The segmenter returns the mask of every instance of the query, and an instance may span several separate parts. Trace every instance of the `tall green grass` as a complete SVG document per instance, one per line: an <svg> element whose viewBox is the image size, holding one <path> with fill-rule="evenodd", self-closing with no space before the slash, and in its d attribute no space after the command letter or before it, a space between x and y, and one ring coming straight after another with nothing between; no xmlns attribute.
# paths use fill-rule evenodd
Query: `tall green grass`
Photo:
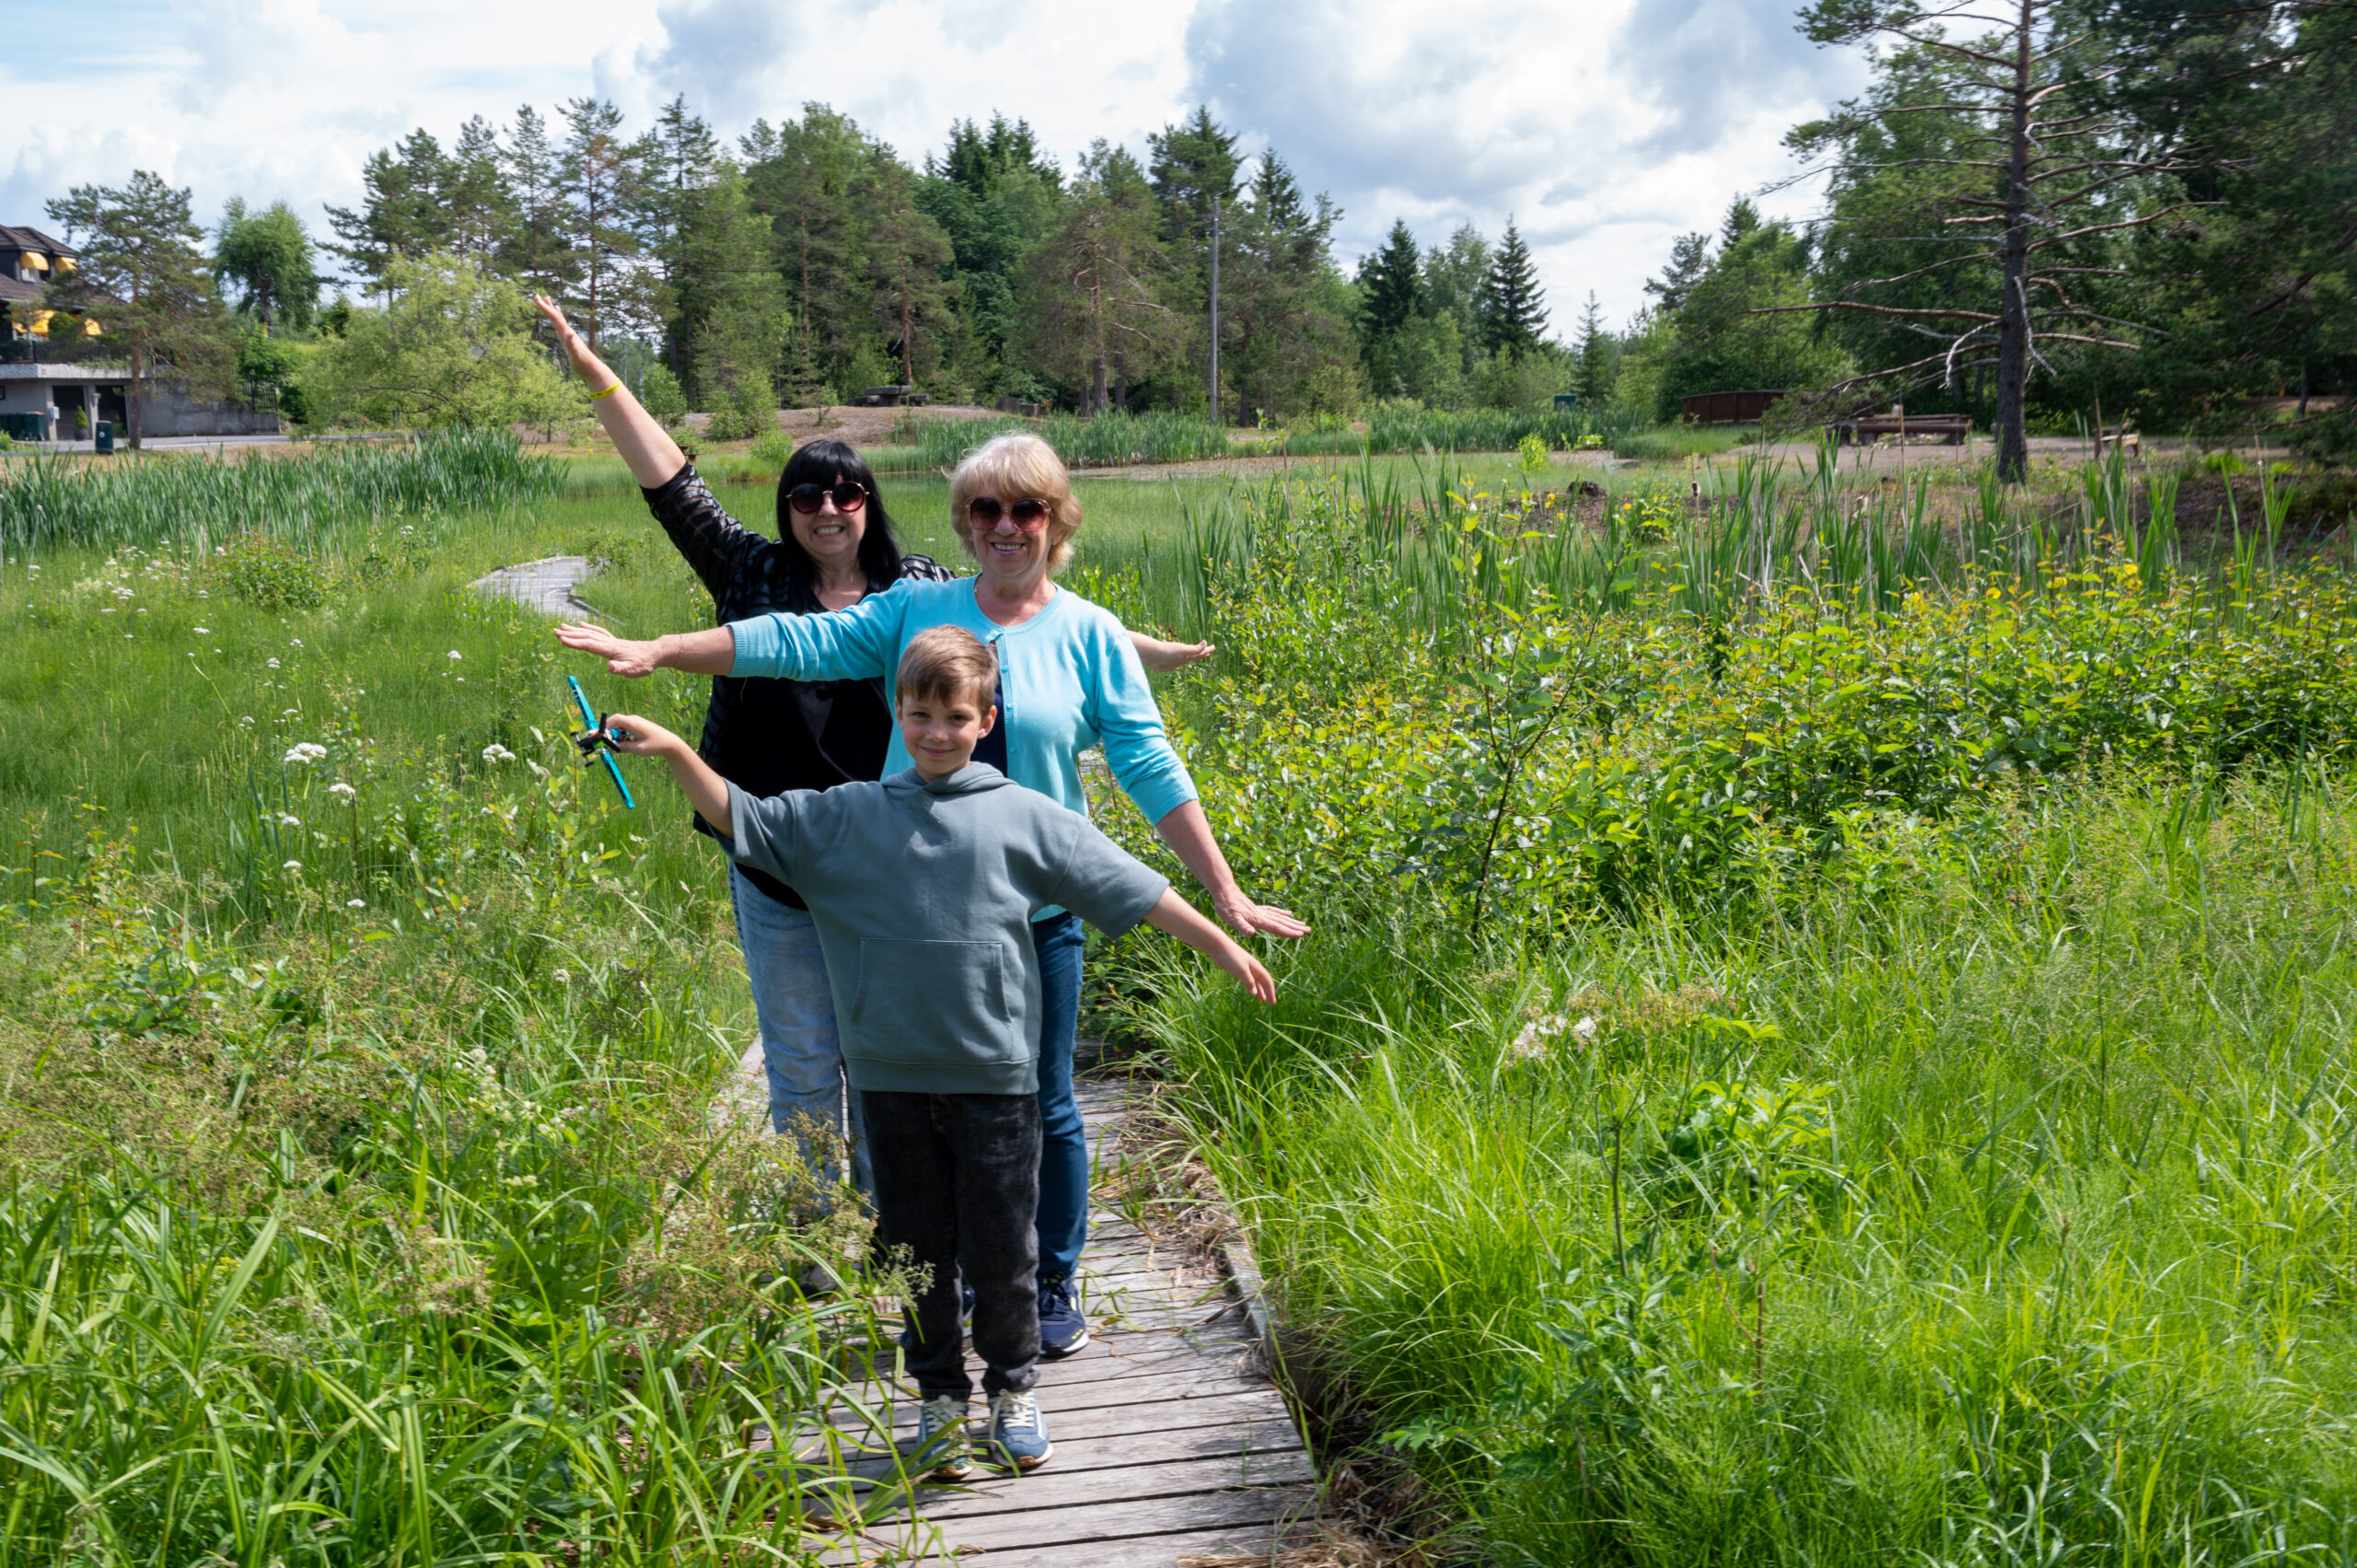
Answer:
<svg viewBox="0 0 2357 1568"><path fill-rule="evenodd" d="M1202 418L1165 411L1144 413L1110 412L1088 418L1059 413L1036 421L1009 416L965 420L910 413L896 424L890 436L891 447L878 450L912 467L934 470L953 467L965 454L993 436L1014 430L1031 430L1046 440L1067 465L1076 468L1178 461L1226 456L1237 450L1224 432Z"/></svg>
<svg viewBox="0 0 2357 1568"><path fill-rule="evenodd" d="M1550 410L1477 410L1457 412L1382 406L1370 414L1364 433L1343 429L1292 429L1266 449L1298 456L1358 456L1366 454L1512 452L1527 437L1535 437L1552 449L1567 449L1590 442L1610 447L1633 436L1643 423L1624 411Z"/></svg>
<svg viewBox="0 0 2357 1568"><path fill-rule="evenodd" d="M246 531L306 537L428 510L451 511L540 501L556 495L563 481L560 465L526 459L508 432L452 432L398 443L347 443L295 457L190 457L122 459L112 464L39 455L0 465L0 546L8 550L134 545L144 548L221 540Z"/></svg>
<svg viewBox="0 0 2357 1568"><path fill-rule="evenodd" d="M2281 1563L2348 1561L2357 1549L2357 1336L2350 1332L2357 1080L2349 1059L2357 808L2346 770L2357 736L2357 596L2332 562L2291 563L2262 519L2216 560L2185 559L2157 510L2107 466L2043 513L1993 493L1980 516L1935 519L1917 494L1859 494L1757 467L1614 550L1609 528L1571 530L1519 494L1478 502L1435 469L1422 494L1355 477L1251 494L1195 527L1196 586L1166 555L1130 591L1195 604L1220 659L1175 681L1168 704L1215 830L1248 888L1308 913L1318 930L1298 951L1268 945L1282 994L1264 1011L1167 948L1117 948L1127 1026L1153 1047L1278 1291L1311 1403L1416 1467L1457 1509L1482 1560L1530 1563ZM1155 853L1124 814L1108 828Z"/></svg>
<svg viewBox="0 0 2357 1568"><path fill-rule="evenodd" d="M2131 783L2011 817L1988 846L1873 898L1838 878L1796 882L1767 904L1670 906L1636 923L1596 923L1538 951L1472 944L1448 924L1335 919L1297 953L1276 953L1281 1005L1256 1016L1195 971L1160 968L1144 1020L1253 1240L1325 1401L1387 1439L1457 1506L1490 1562L1539 1562L2338 1564L2357 1550L2357 1341L2349 1318L2357 1092L2345 1021L2357 1007L2348 886L2357 871L2357 806L2344 782L2281 772L2224 790Z"/></svg>

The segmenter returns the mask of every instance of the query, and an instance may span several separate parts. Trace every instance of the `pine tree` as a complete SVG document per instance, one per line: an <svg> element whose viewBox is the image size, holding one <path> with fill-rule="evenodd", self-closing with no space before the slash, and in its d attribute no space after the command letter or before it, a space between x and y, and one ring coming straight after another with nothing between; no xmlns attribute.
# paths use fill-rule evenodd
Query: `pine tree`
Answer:
<svg viewBox="0 0 2357 1568"><path fill-rule="evenodd" d="M1026 358L1068 385L1090 386L1094 364L1121 352L1133 382L1150 372L1182 337L1178 317L1163 296L1169 285L1166 253L1157 235L1160 215L1153 187L1132 155L1099 139L1085 157L1056 224L1033 256L1026 271L1021 303Z"/></svg>
<svg viewBox="0 0 2357 1568"><path fill-rule="evenodd" d="M875 159L885 156L849 118L819 104L809 104L801 118L772 129L764 124L743 145L748 155L763 154L746 170L754 209L772 220L774 265L784 281L787 306L798 325L812 333L817 355L829 377L838 375L873 334L868 284L861 261L862 201Z"/></svg>
<svg viewBox="0 0 2357 1568"><path fill-rule="evenodd" d="M515 217L500 258L505 271L521 279L535 292L563 300L580 273L567 240L568 223L563 195L563 157L552 141L547 121L529 104L520 106L497 157Z"/></svg>
<svg viewBox="0 0 2357 1568"><path fill-rule="evenodd" d="M64 226L80 258L70 281L52 285L47 303L94 319L109 338L125 344L132 367L132 396L127 399L128 441L134 450L142 446L145 400L154 394L161 371L168 367L195 395L225 395L234 383L236 351L201 244L204 233L192 220L189 189L175 189L150 171L138 170L125 187L75 186L65 198L46 203L47 215Z"/></svg>
<svg viewBox="0 0 2357 1568"><path fill-rule="evenodd" d="M582 281L575 300L583 315L585 335L594 351L601 331L644 311L631 289L640 246L633 220L644 203L645 146L621 140L621 114L611 103L590 99L568 100L562 110L568 130L557 189L565 203L567 250Z"/></svg>
<svg viewBox="0 0 2357 1568"><path fill-rule="evenodd" d="M1492 261L1482 299L1482 319L1487 347L1518 358L1538 346L1548 318L1533 259L1510 218L1502 244Z"/></svg>
<svg viewBox="0 0 2357 1568"><path fill-rule="evenodd" d="M394 147L373 153L362 167L363 201L358 210L327 206L330 226L340 242L327 248L351 263L361 278L374 284L395 256L424 253L443 240L445 225L437 196L448 179L447 160L435 138L418 128Z"/></svg>
<svg viewBox="0 0 2357 1568"><path fill-rule="evenodd" d="M496 129L479 114L465 122L445 165L435 198L442 214L441 245L453 254L489 263L504 252L517 226L517 214L503 174Z"/></svg>
<svg viewBox="0 0 2357 1568"><path fill-rule="evenodd" d="M920 362L931 371L937 339L954 312L957 287L948 275L954 256L941 226L914 205L911 174L896 162L879 160L870 188L868 232L863 246L877 321L891 343L903 385L915 385Z"/></svg>

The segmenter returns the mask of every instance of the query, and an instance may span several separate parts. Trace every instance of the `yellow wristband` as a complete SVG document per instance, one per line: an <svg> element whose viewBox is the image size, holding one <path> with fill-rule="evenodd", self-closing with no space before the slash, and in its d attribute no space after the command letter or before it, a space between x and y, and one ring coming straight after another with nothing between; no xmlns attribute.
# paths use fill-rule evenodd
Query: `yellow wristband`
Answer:
<svg viewBox="0 0 2357 1568"><path fill-rule="evenodd" d="M621 388L622 383L618 379L603 390L591 394L590 401L597 401L610 396Z"/></svg>

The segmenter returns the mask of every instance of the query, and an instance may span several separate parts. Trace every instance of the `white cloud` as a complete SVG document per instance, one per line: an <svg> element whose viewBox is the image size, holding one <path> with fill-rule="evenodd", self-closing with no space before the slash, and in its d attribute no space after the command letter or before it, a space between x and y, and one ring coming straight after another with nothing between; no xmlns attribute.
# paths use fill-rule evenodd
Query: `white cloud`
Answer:
<svg viewBox="0 0 2357 1568"><path fill-rule="evenodd" d="M0 222L44 223L41 204L78 182L119 180L142 167L194 188L200 218L210 219L230 195L292 202L323 233L322 203L355 201L363 159L419 124L447 140L474 112L504 123L523 101L549 110L571 96L610 96L639 123L676 93L728 135L819 100L851 115L912 161L939 148L953 120L1024 117L1066 167L1098 135L1144 152L1146 135L1206 101L1251 152L1273 143L1308 190L1329 192L1347 211L1336 249L1347 266L1401 215L1430 243L1469 220L1494 238L1511 213L1537 249L1557 329L1568 330L1591 286L1616 318L1634 308L1676 232L1714 226L1731 196L1784 172L1782 131L1858 86L1855 58L1815 51L1794 33L1784 0L1606 0L1576 7L1474 0L1436 7L1399 0L1195 0L1131 6L1066 0L425 0L395 6L343 0L124 0L106 30L0 60L0 89L17 132L0 157Z"/></svg>

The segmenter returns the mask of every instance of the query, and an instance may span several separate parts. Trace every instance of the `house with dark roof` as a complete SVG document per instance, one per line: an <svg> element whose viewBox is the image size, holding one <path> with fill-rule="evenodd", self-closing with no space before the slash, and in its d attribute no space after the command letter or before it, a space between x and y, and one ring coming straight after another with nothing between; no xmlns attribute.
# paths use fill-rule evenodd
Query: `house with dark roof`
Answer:
<svg viewBox="0 0 2357 1568"><path fill-rule="evenodd" d="M40 228L0 225L0 306L6 309L6 330L0 333L0 434L29 441L89 441L99 422L110 422L119 436L126 430L126 401L132 379L128 364L108 354L99 322L67 315L63 331L52 331L61 319L47 303L52 285L71 277L80 258L74 249ZM146 436L251 435L279 430L279 413L237 402L202 403L169 384L141 388L143 434Z"/></svg>

